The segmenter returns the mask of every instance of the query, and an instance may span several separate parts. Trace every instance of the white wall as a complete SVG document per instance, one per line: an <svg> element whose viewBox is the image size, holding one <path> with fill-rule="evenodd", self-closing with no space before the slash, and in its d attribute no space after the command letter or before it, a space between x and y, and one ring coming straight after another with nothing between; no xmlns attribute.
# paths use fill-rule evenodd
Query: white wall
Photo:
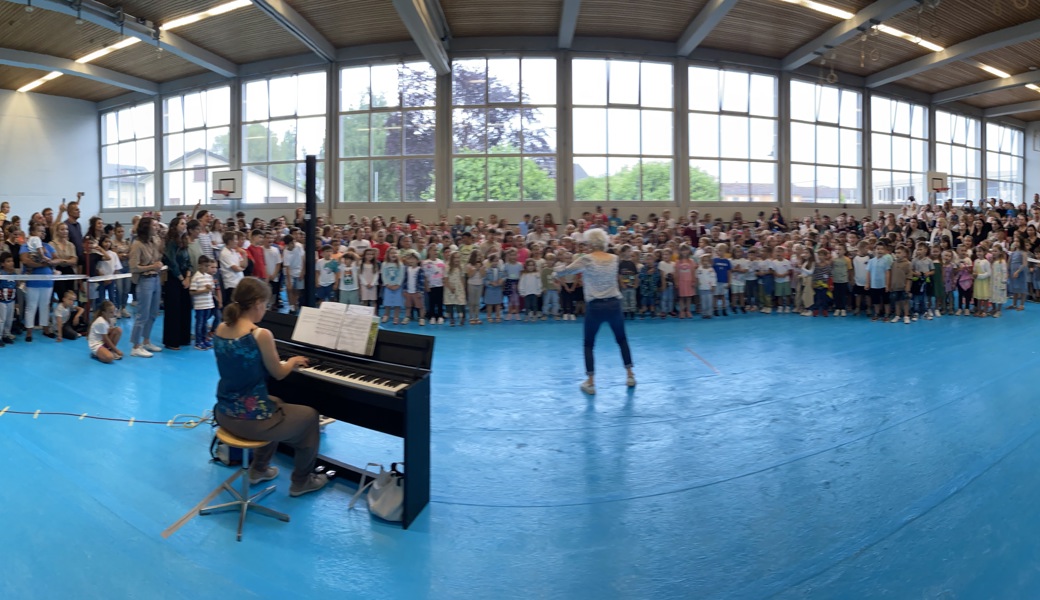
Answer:
<svg viewBox="0 0 1040 600"><path fill-rule="evenodd" d="M1024 185L1024 199L1031 204L1034 193L1040 193L1040 122L1032 122L1027 125L1025 139L1025 153L1024 166L1025 172Z"/></svg>
<svg viewBox="0 0 1040 600"><path fill-rule="evenodd" d="M56 210L62 199L74 200L76 192L85 192L82 208L83 216L90 216L99 213L99 161L98 116L96 103L48 95L0 90L0 201L10 202L13 215L21 216L24 227L32 213L50 207Z"/></svg>

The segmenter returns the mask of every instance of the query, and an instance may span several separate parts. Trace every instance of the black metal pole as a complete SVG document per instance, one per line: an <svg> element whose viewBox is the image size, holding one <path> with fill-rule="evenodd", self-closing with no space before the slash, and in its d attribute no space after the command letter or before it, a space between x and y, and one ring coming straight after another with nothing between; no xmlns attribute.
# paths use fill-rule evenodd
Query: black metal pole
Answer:
<svg viewBox="0 0 1040 600"><path fill-rule="evenodd" d="M314 307L316 303L315 292L316 283L315 279L317 244L317 237L315 228L317 204L316 187L316 156L309 154L306 158L305 183L306 197L304 218L305 238L304 285L304 294L301 300L301 306Z"/></svg>

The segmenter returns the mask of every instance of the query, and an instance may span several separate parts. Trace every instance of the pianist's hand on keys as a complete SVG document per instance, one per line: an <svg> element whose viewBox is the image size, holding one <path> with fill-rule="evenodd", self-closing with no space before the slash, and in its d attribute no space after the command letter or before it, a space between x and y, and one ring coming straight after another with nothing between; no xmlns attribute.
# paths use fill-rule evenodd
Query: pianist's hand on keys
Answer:
<svg viewBox="0 0 1040 600"><path fill-rule="evenodd" d="M305 368L309 367L309 361L307 357L301 356L293 356L282 362L290 365L294 370Z"/></svg>

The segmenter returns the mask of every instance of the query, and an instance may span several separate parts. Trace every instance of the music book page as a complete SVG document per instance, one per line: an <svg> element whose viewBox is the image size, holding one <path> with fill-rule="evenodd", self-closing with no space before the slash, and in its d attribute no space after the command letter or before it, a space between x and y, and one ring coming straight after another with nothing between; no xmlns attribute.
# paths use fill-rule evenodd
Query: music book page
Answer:
<svg viewBox="0 0 1040 600"><path fill-rule="evenodd" d="M346 305L333 302L324 302L320 308L301 307L300 311L292 336L292 341L369 356L373 354L379 327L379 319L372 307L357 305Z"/></svg>
<svg viewBox="0 0 1040 600"><path fill-rule="evenodd" d="M297 342L318 345L316 333L319 317L319 309L308 307L300 307L299 315L296 322L292 335L292 340Z"/></svg>
<svg viewBox="0 0 1040 600"><path fill-rule="evenodd" d="M379 327L379 318L375 314L374 307L359 305L348 305L341 323L338 343L335 349L368 356L373 355Z"/></svg>

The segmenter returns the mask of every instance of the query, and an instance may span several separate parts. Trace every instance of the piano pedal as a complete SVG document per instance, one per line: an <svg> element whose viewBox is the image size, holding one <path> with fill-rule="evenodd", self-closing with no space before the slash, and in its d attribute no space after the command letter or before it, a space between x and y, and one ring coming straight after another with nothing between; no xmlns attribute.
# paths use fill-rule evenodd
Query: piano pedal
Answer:
<svg viewBox="0 0 1040 600"><path fill-rule="evenodd" d="M335 477L337 471L333 470L326 470L324 466L317 466L314 472L319 475L324 474L327 479L331 479Z"/></svg>
<svg viewBox="0 0 1040 600"><path fill-rule="evenodd" d="M330 424L336 422L336 419L319 415L319 426L321 431L324 432L324 429Z"/></svg>

